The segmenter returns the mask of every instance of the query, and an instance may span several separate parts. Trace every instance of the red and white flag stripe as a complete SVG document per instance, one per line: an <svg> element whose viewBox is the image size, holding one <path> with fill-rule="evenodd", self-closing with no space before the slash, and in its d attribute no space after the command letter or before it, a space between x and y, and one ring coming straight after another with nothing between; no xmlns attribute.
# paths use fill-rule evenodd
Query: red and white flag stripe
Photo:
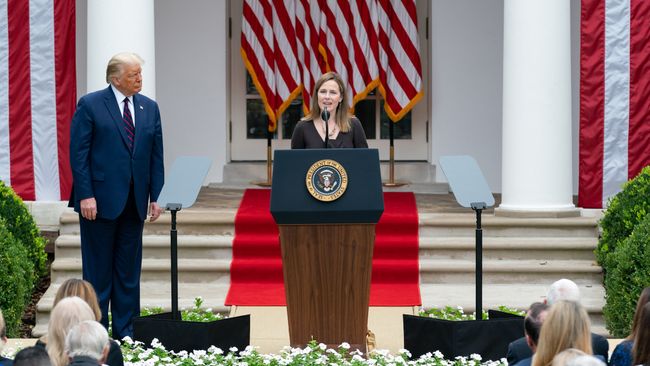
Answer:
<svg viewBox="0 0 650 366"><path fill-rule="evenodd" d="M389 117L394 121L401 119L423 96L421 73L421 65L419 53L419 43L417 29L417 15L414 1L392 0L378 0L380 71L380 90L385 99L385 109Z"/></svg>
<svg viewBox="0 0 650 366"><path fill-rule="evenodd" d="M76 102L75 51L75 0L0 0L0 179L10 186L25 200L52 201L68 199L71 185L71 176L68 157L69 135L69 126Z"/></svg>
<svg viewBox="0 0 650 366"><path fill-rule="evenodd" d="M581 14L581 73L580 96L579 206L595 208L605 207L609 198L619 192L623 183L637 175L643 167L650 164L650 71L650 2L643 0L583 0Z"/></svg>
<svg viewBox="0 0 650 366"><path fill-rule="evenodd" d="M396 121L402 118L423 95L417 26L417 19L414 0L285 0L272 2L268 0L245 0L242 27L242 57L263 101L270 120L269 130L275 130L278 117L302 91L304 110L308 109L314 82L325 71L332 70L340 74L348 88L349 102L352 106L364 98L369 92L378 87L386 102L385 108L390 118Z"/></svg>

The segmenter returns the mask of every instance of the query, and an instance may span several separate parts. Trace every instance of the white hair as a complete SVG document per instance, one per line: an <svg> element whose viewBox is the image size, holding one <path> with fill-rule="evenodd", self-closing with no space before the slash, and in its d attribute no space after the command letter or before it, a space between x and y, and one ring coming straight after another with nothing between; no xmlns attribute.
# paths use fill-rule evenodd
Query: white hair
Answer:
<svg viewBox="0 0 650 366"><path fill-rule="evenodd" d="M78 324L72 328L66 337L65 344L65 350L69 357L84 356L99 360L102 358L105 347L109 346L109 340L107 331L101 324L93 320L87 320Z"/></svg>
<svg viewBox="0 0 650 366"><path fill-rule="evenodd" d="M579 303L580 301L580 291L576 283L568 279L560 279L551 285L547 294L546 300L549 305L552 305L558 301L564 300L565 301L571 301Z"/></svg>
<svg viewBox="0 0 650 366"><path fill-rule="evenodd" d="M130 52L122 52L115 55L109 60L106 71L106 82L111 85L113 77L118 77L122 72L124 65L137 65L141 66L144 64L144 60L138 55L134 53Z"/></svg>
<svg viewBox="0 0 650 366"><path fill-rule="evenodd" d="M590 355L581 355L569 360L566 364L566 366L606 366L605 362L594 356Z"/></svg>

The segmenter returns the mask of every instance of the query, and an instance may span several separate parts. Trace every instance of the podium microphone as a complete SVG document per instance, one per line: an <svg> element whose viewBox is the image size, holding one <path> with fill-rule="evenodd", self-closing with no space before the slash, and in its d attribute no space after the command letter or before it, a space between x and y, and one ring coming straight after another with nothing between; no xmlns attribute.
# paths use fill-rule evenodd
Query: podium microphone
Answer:
<svg viewBox="0 0 650 366"><path fill-rule="evenodd" d="M330 116L330 112L326 109L328 108L324 108L321 112L321 118L323 121L325 125L325 131L324 148L328 148L329 127L329 123L328 123Z"/></svg>

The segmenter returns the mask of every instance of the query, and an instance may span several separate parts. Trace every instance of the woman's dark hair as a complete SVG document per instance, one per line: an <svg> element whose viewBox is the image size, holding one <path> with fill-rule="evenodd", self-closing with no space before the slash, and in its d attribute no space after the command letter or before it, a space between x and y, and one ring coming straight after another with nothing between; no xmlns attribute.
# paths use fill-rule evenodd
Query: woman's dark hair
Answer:
<svg viewBox="0 0 650 366"><path fill-rule="evenodd" d="M632 352L634 360L633 364L636 365L646 364L650 363L650 303L646 303L642 308L640 317L639 318L638 326L634 341Z"/></svg>
<svg viewBox="0 0 650 366"><path fill-rule="evenodd" d="M640 317L642 310L643 306L650 301L650 287L645 287L642 291L637 302L637 306L636 307L631 330L630 334L626 339L633 340L638 330Z"/></svg>

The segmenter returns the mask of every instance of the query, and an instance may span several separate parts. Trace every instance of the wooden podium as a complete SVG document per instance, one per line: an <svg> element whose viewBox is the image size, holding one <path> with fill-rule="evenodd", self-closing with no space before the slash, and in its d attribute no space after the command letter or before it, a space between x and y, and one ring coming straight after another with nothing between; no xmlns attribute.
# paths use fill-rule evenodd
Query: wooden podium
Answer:
<svg viewBox="0 0 650 366"><path fill-rule="evenodd" d="M279 150L275 152L273 181L271 197L271 212L279 227L291 346L303 347L312 339L332 347L348 342L353 348L365 351L370 285L375 234L375 225L383 212L383 198L378 153L376 149L313 149L309 150Z"/></svg>

